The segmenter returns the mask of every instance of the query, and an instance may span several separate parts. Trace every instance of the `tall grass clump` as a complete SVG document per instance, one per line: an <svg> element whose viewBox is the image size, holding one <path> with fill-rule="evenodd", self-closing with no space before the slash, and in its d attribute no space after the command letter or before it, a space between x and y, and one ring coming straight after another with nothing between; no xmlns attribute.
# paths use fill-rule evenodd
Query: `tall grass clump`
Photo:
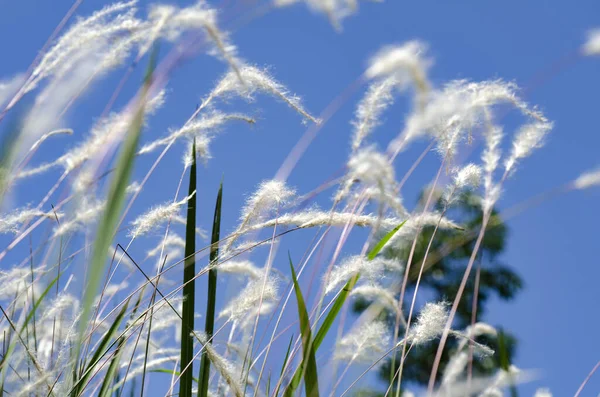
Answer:
<svg viewBox="0 0 600 397"><path fill-rule="evenodd" d="M428 44L419 40L375 48L354 88L363 91L348 126L348 156L340 174L326 182L324 175L312 175L314 190L300 191L287 177L315 133L327 128L328 112L316 116L270 69L243 59L225 28L237 17L256 18L266 9L218 9L201 0L186 7L156 3L145 10L134 0L107 5L90 15L61 24L26 72L0 80L0 210L0 312L0 396L112 396L133 395L226 396L344 396L369 387L368 372L390 372L385 395L412 395L403 377L419 349L434 347L427 390L414 390L434 396L500 396L505 388L516 396L516 385L531 378L531 373L511 363L504 331L475 319L469 325L457 324L456 315L472 282L485 237L499 225L496 208L508 183L544 145L554 126L550 116L525 100L518 84L503 79L438 81ZM212 185L215 169L207 166L220 161L244 171L247 164L265 159L247 150L242 158L219 158L216 138L227 141L236 130L262 124L254 103L266 97L276 101L277 111L293 113L308 129L273 179L244 172L243 177L257 187L237 210L230 205L239 193L219 171L220 186ZM197 72L198 80L215 81L184 119L167 120L175 126L155 132L152 123L178 94L168 84L187 63L206 62L203 53L215 58L223 71L218 77ZM430 263L467 246L472 251L455 293L442 301L429 301L419 286L432 272ZM99 112L85 115L88 131L70 127L70 116L89 91L115 83L109 100ZM416 167L427 154L437 167L431 180L422 181L423 193L418 206L406 205L402 193ZM343 20L358 11L359 1L305 0L311 10L324 14L339 32ZM402 124L386 143L375 139L387 113L406 100ZM599 170L584 171L561 191L581 190L600 185ZM455 217L456 206L469 199L481 220L473 230ZM431 247L445 230L461 236L441 253ZM600 55L600 33L591 31L581 53ZM411 146L426 147L421 157L405 168L398 165ZM501 364L476 373L473 366L496 356ZM519 121L514 133L502 120L506 110ZM276 0L269 7L282 8L302 1ZM279 158L280 147L268 147L267 155ZM535 396L551 396L549 389L539 389ZM53 141L69 142L57 151ZM269 146L269 136L255 138ZM122 70L120 83L110 79ZM349 309L362 305L359 316ZM319 199L326 188L332 197ZM162 183L152 184L162 172ZM415 254L424 247L423 259Z"/></svg>

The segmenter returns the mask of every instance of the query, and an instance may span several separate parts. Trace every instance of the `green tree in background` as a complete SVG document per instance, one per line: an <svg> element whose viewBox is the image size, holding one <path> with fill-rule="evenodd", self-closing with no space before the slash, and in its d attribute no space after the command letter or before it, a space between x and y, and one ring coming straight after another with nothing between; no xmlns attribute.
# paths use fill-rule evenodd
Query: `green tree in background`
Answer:
<svg viewBox="0 0 600 397"><path fill-rule="evenodd" d="M482 220L482 212L476 196L471 193L465 193L462 198L454 203L447 213L453 219L458 221L464 230L438 230L435 237L425 265L419 288L419 296L426 296L428 301L453 301L456 295L474 246ZM495 209L492 214L492 219L480 247L478 257L460 302L453 326L457 329L463 329L471 324L472 318L475 281L479 272L479 286L477 300L476 321L485 321L486 308L491 297L495 295L502 300L511 300L523 286L522 280L511 268L501 263L499 257L506 245L507 229ZM414 347L405 359L402 378L402 385L427 386L438 346L435 341L426 345ZM472 376L487 375L500 368L504 368L510 361L516 347L516 339L506 332L502 332L503 342L499 343L498 338L487 336L476 337L476 341L487 345L497 352L494 356L473 359ZM410 271L403 309L403 313L407 314L419 271L428 245L434 230L431 225L423 229L417 243ZM390 358L381 366L379 374L381 380L389 384L400 363L400 348L394 360ZM457 347L458 341L454 338L449 338L438 370L443 373L450 357ZM395 257L407 263L410 250L409 246L388 251L388 257ZM363 312L371 302L359 299L354 301L354 312ZM395 314L388 312L384 314L392 330L395 323ZM380 394L370 391L361 391L360 395L375 395ZM439 199L435 206L438 211L442 211L442 203ZM388 275L401 280L404 273ZM401 328L399 335L403 335L405 330ZM417 301L415 309L423 302ZM414 313L413 322L418 314ZM395 367L392 371L392 360Z"/></svg>

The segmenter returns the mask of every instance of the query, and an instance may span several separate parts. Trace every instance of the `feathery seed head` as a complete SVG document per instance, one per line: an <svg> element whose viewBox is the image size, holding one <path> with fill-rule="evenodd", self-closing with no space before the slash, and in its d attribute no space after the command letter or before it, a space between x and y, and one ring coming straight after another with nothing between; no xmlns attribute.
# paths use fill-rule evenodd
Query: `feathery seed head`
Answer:
<svg viewBox="0 0 600 397"><path fill-rule="evenodd" d="M448 304L444 302L436 303L427 302L420 312L417 321L410 330L408 340L415 345L426 343L436 338L442 334L448 320L449 315L448 310Z"/></svg>
<svg viewBox="0 0 600 397"><path fill-rule="evenodd" d="M530 123L522 126L516 135L513 142L513 148L511 154L505 163L506 172L510 172L518 160L528 157L534 150L543 146L545 136L549 133L552 128L552 123L545 121L537 121L539 122Z"/></svg>
<svg viewBox="0 0 600 397"><path fill-rule="evenodd" d="M227 73L219 82L206 99L202 102L201 108L208 106L214 98L225 97L231 95L238 95L250 101L253 101L253 95L258 92L263 92L280 99L293 109L312 122L318 123L319 121L308 113L302 106L300 98L295 95L289 93L283 85L272 78L266 70L262 70L254 66L248 65L243 65L239 70L239 75L233 71Z"/></svg>
<svg viewBox="0 0 600 397"><path fill-rule="evenodd" d="M382 80L378 80L371 84L364 97L359 104L356 111L355 119L352 123L354 130L352 142L352 151L354 152L358 150L363 142L379 124L382 113L393 103L394 97L392 92L397 83L396 76L391 76Z"/></svg>
<svg viewBox="0 0 600 397"><path fill-rule="evenodd" d="M275 180L268 180L261 183L255 193L252 194L247 200L240 217L241 223L247 223L253 220L260 219L261 215L267 212L279 209L281 207L287 204L291 198L295 196L295 191L287 186L283 181Z"/></svg>
<svg viewBox="0 0 600 397"><path fill-rule="evenodd" d="M156 207L152 209L132 222L133 229L129 234L130 237L135 238L148 232L160 224L167 221L180 210L181 207L186 204L195 193L187 197L186 197L180 201Z"/></svg>
<svg viewBox="0 0 600 397"><path fill-rule="evenodd" d="M600 185L600 168L589 171L581 174L573 183L573 186L577 189L585 189L594 186Z"/></svg>
<svg viewBox="0 0 600 397"><path fill-rule="evenodd" d="M338 341L334 355L334 359L352 362L358 362L371 363L381 355L389 345L390 337L387 325L381 321L374 321L372 322L365 322L355 327L347 334Z"/></svg>
<svg viewBox="0 0 600 397"><path fill-rule="evenodd" d="M427 73L432 61L425 56L428 47L423 43L414 39L402 45L388 46L383 48L371 58L365 76L370 79L378 78L388 76L394 76L398 85L403 88L411 83L414 84L418 91L423 94L429 90L430 84L427 78Z"/></svg>
<svg viewBox="0 0 600 397"><path fill-rule="evenodd" d="M255 316L268 314L273 308L273 304L278 298L278 280L272 276L267 276L266 281L263 279L251 279L243 290L234 298L230 301L227 305L219 314L219 318L226 317L228 320L240 322L242 327L253 321Z"/></svg>
<svg viewBox="0 0 600 397"><path fill-rule="evenodd" d="M600 29L596 28L588 32L586 41L583 46L582 50L585 55L600 55Z"/></svg>
<svg viewBox="0 0 600 397"><path fill-rule="evenodd" d="M539 388L541 389L537 389L534 395L534 397L552 397L552 394L548 388Z"/></svg>

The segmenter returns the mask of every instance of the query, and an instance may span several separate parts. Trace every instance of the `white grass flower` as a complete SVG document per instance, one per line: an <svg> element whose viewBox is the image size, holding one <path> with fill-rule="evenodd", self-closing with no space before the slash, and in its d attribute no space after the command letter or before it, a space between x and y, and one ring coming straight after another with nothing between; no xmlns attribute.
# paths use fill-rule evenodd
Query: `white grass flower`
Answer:
<svg viewBox="0 0 600 397"><path fill-rule="evenodd" d="M471 163L460 169L456 171L454 178L454 182L457 188L461 189L470 188L475 188L479 185L481 178L481 168L476 165Z"/></svg>
<svg viewBox="0 0 600 397"><path fill-rule="evenodd" d="M510 172L514 167L518 160L528 157L534 150L543 146L545 136L549 133L552 128L552 123L546 121L542 122L529 123L521 127L514 139L512 151L505 163L505 168L506 172Z"/></svg>
<svg viewBox="0 0 600 397"><path fill-rule="evenodd" d="M204 30L215 48L213 52L217 54L225 60L239 77L239 66L241 62L237 58L237 51L235 46L229 42L227 35L218 28L217 17L217 12L215 9L208 7L206 2L202 1L198 1L194 5L184 8L180 8L170 5L159 4L151 6L148 16L148 28L140 42L138 57L146 53L157 39L162 38L173 42L179 39L184 32L194 30Z"/></svg>
<svg viewBox="0 0 600 397"><path fill-rule="evenodd" d="M386 270L400 271L403 267L397 260L382 258L378 257L370 261L366 257L359 255L346 258L341 264L334 266L329 275L325 277L325 293L327 294L335 290L350 280L354 276L359 274L366 279L370 280L374 283L380 280Z"/></svg>
<svg viewBox="0 0 600 397"><path fill-rule="evenodd" d="M79 230L84 226L89 224L95 221L105 208L105 201L98 201L94 202L84 202L82 206L78 208L73 218L63 221L55 228L54 233L55 237L63 236Z"/></svg>
<svg viewBox="0 0 600 397"><path fill-rule="evenodd" d="M258 279L264 276L264 270L257 267L249 260L229 260L217 265L218 271L222 273L237 275L241 275L246 276L252 279Z"/></svg>
<svg viewBox="0 0 600 397"><path fill-rule="evenodd" d="M376 81L370 85L365 95L358 105L355 116L355 120L352 123L354 129L352 141L352 151L355 152L360 148L363 142L381 122L380 118L383 113L394 101L393 91L397 83L395 76L391 76L381 80Z"/></svg>
<svg viewBox="0 0 600 397"><path fill-rule="evenodd" d="M442 334L449 317L448 309L448 305L446 302L434 303L428 302L421 310L415 324L411 328L408 335L408 341L416 345L423 344L428 342L436 338Z"/></svg>
<svg viewBox="0 0 600 397"><path fill-rule="evenodd" d="M493 175L497 168L501 157L500 143L501 143L503 136L503 132L501 128L494 125L490 125L489 124L484 133L485 141L485 148L482 153L482 161L485 173L483 178L484 182L484 186L486 193L492 190L493 184ZM488 120L488 124L492 122Z"/></svg>
<svg viewBox="0 0 600 397"><path fill-rule="evenodd" d="M60 219L65 215L57 211L57 213L40 211L29 208L21 208L9 214L0 214L0 234L5 233L18 233L19 227L33 218L42 217L52 221L52 220L56 221L56 218Z"/></svg>
<svg viewBox="0 0 600 397"><path fill-rule="evenodd" d="M573 186L577 189L584 189L595 186L600 185L600 168L583 173L573 181Z"/></svg>
<svg viewBox="0 0 600 397"><path fill-rule="evenodd" d="M272 78L266 70L262 70L254 66L248 65L243 65L239 71L241 78L233 71L228 73L218 82L216 86L203 102L201 108L208 106L215 98L226 97L233 94L238 95L252 102L255 93L260 92L266 93L275 97L281 100L308 120L316 123L320 122L316 118L312 116L302 107L300 98L295 95L289 93L283 85Z"/></svg>
<svg viewBox="0 0 600 397"><path fill-rule="evenodd" d="M134 17L136 1L116 3L106 7L85 19L81 19L65 32L50 49L46 52L37 66L33 71L24 89L25 93L35 88L42 79L57 73L63 73L81 60L94 53L99 55L111 48L114 42L124 35L143 28L143 22Z"/></svg>
<svg viewBox="0 0 600 397"><path fill-rule="evenodd" d="M132 121L134 115L125 109L122 113L112 113L97 122L92 128L88 138L52 162L43 164L35 168L21 172L18 177L23 178L43 173L55 167L59 167L63 168L65 172L71 172L81 166L87 161L100 153L100 149L108 146L108 144L122 139L129 127ZM147 101L145 108L144 116L152 115L164 104L165 92L163 90ZM83 177L87 180L92 177L92 172L88 170L84 172L81 172L73 183L75 186L79 185L85 190L89 186L79 179Z"/></svg>
<svg viewBox="0 0 600 397"><path fill-rule="evenodd" d="M8 300L10 301L14 301L16 308L23 308L29 304L33 305L32 296L39 297L41 292L41 287L40 282L36 279L32 282L31 278L32 274L32 270L24 267L14 267L9 270L0 270L0 283L3 287L0 290L0 301ZM44 269L34 269L34 274L35 274Z"/></svg>
<svg viewBox="0 0 600 397"><path fill-rule="evenodd" d="M244 121L250 124L254 124L255 120L248 116L241 114L227 114L220 112L212 112L210 114L189 122L179 129L171 131L169 135L163 138L158 139L145 145L139 150L138 154L143 154L151 152L160 147L165 146L181 138L187 138L190 140L195 137L205 139L199 142L201 146L207 146L214 134L218 132L221 127L226 123L230 121Z"/></svg>
<svg viewBox="0 0 600 397"><path fill-rule="evenodd" d="M360 150L352 155L347 163L348 171L345 181L335 196L336 202L347 196L355 182L361 182L365 187L374 189L379 193L376 195L371 194L371 197L382 198L382 201L388 201L386 197L396 197L395 188L395 172L393 166L387 156L371 147Z"/></svg>
<svg viewBox="0 0 600 397"><path fill-rule="evenodd" d="M386 76L394 76L398 85L403 88L413 83L421 97L429 91L430 84L427 78L427 72L432 62L426 56L427 46L419 41L415 40L399 45L385 47L373 56L365 73L365 76L370 79L379 78Z"/></svg>
<svg viewBox="0 0 600 397"><path fill-rule="evenodd" d="M265 213L275 210L287 204L295 195L295 191L287 186L283 181L275 180L262 181L257 190L247 200L241 212L240 220L243 226L251 221L258 220Z"/></svg>
<svg viewBox="0 0 600 397"><path fill-rule="evenodd" d="M136 219L132 223L133 228L128 235L133 238L134 238L147 233L162 223L167 221L180 210L182 206L184 206L195 193L179 201L156 207Z"/></svg>
<svg viewBox="0 0 600 397"><path fill-rule="evenodd" d="M393 312L398 312L398 307L397 302L393 294L387 289L381 286L377 285L361 285L354 288L351 293L351 296L356 296L369 301L375 301L383 305L384 307Z"/></svg>
<svg viewBox="0 0 600 397"><path fill-rule="evenodd" d="M453 182L444 192L443 198L447 205L449 205L455 201L460 192L477 188L481 180L482 171L480 167L471 163L463 167L459 168L453 170Z"/></svg>
<svg viewBox="0 0 600 397"><path fill-rule="evenodd" d="M281 7L288 6L297 3L301 1L306 3L309 8L317 12L323 13L327 17L334 28L341 31L341 24L342 20L356 12L358 8L358 0L272 0L276 7ZM370 0L374 2L380 2L380 0Z"/></svg>
<svg viewBox="0 0 600 397"><path fill-rule="evenodd" d="M17 91L22 85L24 81L24 77L22 74L18 74L13 77L9 79L0 80L0 106L5 104Z"/></svg>
<svg viewBox="0 0 600 397"><path fill-rule="evenodd" d="M267 276L266 280L262 279L251 279L246 286L236 297L229 301L225 308L219 314L219 318L226 318L233 321L238 321L243 326L253 320L254 316L267 314L273 308L272 304L278 299L278 282L276 278L271 276ZM259 311L259 303L262 300Z"/></svg>
<svg viewBox="0 0 600 397"><path fill-rule="evenodd" d="M537 389L534 395L534 397L552 397L552 394L548 388L540 388L538 389Z"/></svg>
<svg viewBox="0 0 600 397"><path fill-rule="evenodd" d="M241 397L245 394L242 392L243 386L236 375L235 366L217 352L211 343L208 343L208 337L203 331L193 331L192 335L198 338L198 339L202 344L211 362L232 390L234 395L238 397Z"/></svg>
<svg viewBox="0 0 600 397"><path fill-rule="evenodd" d="M464 351L458 351L452 355L445 369L441 382L442 388L447 387L451 387L452 384L456 382L465 369L468 363L469 359L468 353Z"/></svg>
<svg viewBox="0 0 600 397"><path fill-rule="evenodd" d="M159 255L161 251L174 248L178 248L185 249L185 240L178 235L174 234L169 234L165 239L160 241L155 247L147 252L147 257L153 257Z"/></svg>
<svg viewBox="0 0 600 397"><path fill-rule="evenodd" d="M388 184L394 184L395 180L395 175L394 170L387 156L379 152L372 148L368 148L360 151L351 157L348 163L349 173L350 176L359 180L364 183L371 185Z"/></svg>
<svg viewBox="0 0 600 397"><path fill-rule="evenodd" d="M355 327L340 339L336 346L335 354L333 359L347 361L351 363L371 363L376 359L378 359L388 346L390 342L390 337L387 325L381 321L375 321L371 322L365 322Z"/></svg>
<svg viewBox="0 0 600 397"><path fill-rule="evenodd" d="M583 46L582 50L585 55L600 55L600 29L596 28L588 32L586 41Z"/></svg>

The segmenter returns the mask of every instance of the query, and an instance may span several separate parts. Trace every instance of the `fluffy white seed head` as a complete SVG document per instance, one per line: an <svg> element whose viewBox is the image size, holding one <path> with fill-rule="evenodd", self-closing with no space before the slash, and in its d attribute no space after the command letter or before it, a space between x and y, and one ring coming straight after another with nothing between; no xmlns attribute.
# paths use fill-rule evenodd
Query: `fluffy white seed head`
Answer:
<svg viewBox="0 0 600 397"><path fill-rule="evenodd" d="M191 193L193 194L177 202L155 207L132 222L133 227L129 234L130 237L134 238L147 233L159 225L167 221L180 210L180 208L188 202L188 200L196 193Z"/></svg>
<svg viewBox="0 0 600 397"><path fill-rule="evenodd" d="M390 334L387 325L381 321L375 321L371 322L364 322L355 327L347 334L341 338L337 344L334 356L335 360L341 360L356 363L364 362L367 363L372 363L375 359L379 358L388 346L390 341Z"/></svg>
<svg viewBox="0 0 600 397"><path fill-rule="evenodd" d="M442 383L442 388L446 386L447 387L451 385L456 382L461 375L465 369L468 363L469 359L468 353L464 351L460 351L452 355L444 371L441 383Z"/></svg>
<svg viewBox="0 0 600 397"><path fill-rule="evenodd" d="M401 45L391 46L385 47L373 56L365 73L365 76L370 79L379 78L387 76L394 76L399 87L405 87L410 84L414 85L420 93L425 94L429 89L430 84L427 79L427 72L432 62L426 56L427 47L424 43L414 40Z"/></svg>
<svg viewBox="0 0 600 397"><path fill-rule="evenodd" d="M17 91L22 85L24 81L24 75L19 74L9 79L0 80L0 105L4 105Z"/></svg>
<svg viewBox="0 0 600 397"><path fill-rule="evenodd" d="M300 2L306 3L308 7L316 12L319 12L323 14L327 17L334 28L341 31L341 24L342 20L356 12L358 8L358 0L272 0L276 7L281 7L288 6ZM370 0L378 3L381 0Z"/></svg>
<svg viewBox="0 0 600 397"><path fill-rule="evenodd" d="M380 80L376 81L370 85L364 97L358 105L355 116L355 119L352 124L354 128L352 142L352 151L355 152L360 148L363 142L381 122L380 118L383 112L392 104L394 99L393 93L394 87L398 84L394 75Z"/></svg>
<svg viewBox="0 0 600 397"><path fill-rule="evenodd" d="M537 389L534 395L534 397L552 397L552 394L548 388L539 388L541 389Z"/></svg>
<svg viewBox="0 0 600 397"><path fill-rule="evenodd" d="M453 171L453 182L444 192L443 198L447 205L448 205L456 201L458 196L462 191L474 189L478 187L481 179L482 171L480 167L472 163L460 168L458 168Z"/></svg>
<svg viewBox="0 0 600 397"><path fill-rule="evenodd" d="M392 312L398 312L398 306L396 300L394 296L390 290L379 285L361 285L356 287L352 291L351 296L356 296L366 300L377 302L379 303Z"/></svg>
<svg viewBox="0 0 600 397"><path fill-rule="evenodd" d="M365 186L375 188L381 196L393 195L393 189L395 185L395 174L394 169L388 158L384 154L379 152L373 147L369 147L360 150L352 155L347 164L348 169L346 179L334 197L335 201L339 201L346 197L350 192L354 183L359 182Z"/></svg>
<svg viewBox="0 0 600 397"><path fill-rule="evenodd" d="M584 189L595 186L600 185L600 168L593 170L589 171L582 174L573 182L573 186L577 189Z"/></svg>
<svg viewBox="0 0 600 397"><path fill-rule="evenodd" d="M436 338L442 334L448 320L449 315L448 310L448 304L444 302L436 303L427 302L421 310L416 322L411 329L409 333L408 340L415 345L426 343Z"/></svg>
<svg viewBox="0 0 600 397"><path fill-rule="evenodd" d="M56 217L60 220L64 215L58 211L56 214L53 212L44 212L29 208L20 208L8 214L0 214L0 234L7 233L18 233L19 229L24 223L29 221L34 218L42 217L47 219L56 221Z"/></svg>
<svg viewBox="0 0 600 397"><path fill-rule="evenodd" d="M257 267L249 260L229 260L217 265L220 273L239 275L248 277L252 279L258 279L264 276L264 270Z"/></svg>
<svg viewBox="0 0 600 397"><path fill-rule="evenodd" d="M216 133L218 133L227 122L234 121L243 121L252 124L256 123L254 119L246 115L234 113L230 114L215 111L187 123L182 127L176 130L172 130L169 135L146 144L139 150L138 154L145 154L153 151L160 147L168 145L182 138L186 138L191 141L195 136L197 140L197 146L202 149L196 151L202 156L203 151L208 152L208 145ZM190 151L186 152L188 158Z"/></svg>
<svg viewBox="0 0 600 397"><path fill-rule="evenodd" d="M271 95L281 100L304 117L313 122L318 123L319 121L308 113L303 107L299 97L289 93L285 86L277 81L266 71L250 65L245 65L239 68L239 75L233 71L228 73L218 82L216 86L203 102L201 108L208 106L215 98L237 95L251 101L256 93L261 92Z"/></svg>
<svg viewBox="0 0 600 397"><path fill-rule="evenodd" d="M381 184L393 185L395 182L395 173L393 167L387 157L373 148L368 148L358 152L350 158L348 162L349 174L352 178L357 179L368 185L377 186Z"/></svg>
<svg viewBox="0 0 600 397"><path fill-rule="evenodd" d="M325 292L326 294L334 291L350 280L354 276L358 274L374 283L381 280L386 270L400 271L403 267L401 263L395 260L378 257L371 261L363 256L357 255L346 258L341 264L334 266L329 275L325 277Z"/></svg>
<svg viewBox="0 0 600 397"><path fill-rule="evenodd" d="M253 220L260 219L261 215L270 211L276 210L285 205L294 197L295 191L287 186L283 181L275 180L268 180L261 183L255 193L252 194L247 200L240 217L241 223L247 223Z"/></svg>
<svg viewBox="0 0 600 397"><path fill-rule="evenodd" d="M274 277L268 275L265 283L265 278L249 280L247 285L236 297L231 300L219 314L219 318L226 318L233 321L238 321L243 326L254 319L255 315L263 315L268 314L273 307L274 302L278 299L278 280ZM262 296L262 302L259 306L260 301Z"/></svg>
<svg viewBox="0 0 600 397"><path fill-rule="evenodd" d="M547 122L536 122L527 124L521 127L514 139L513 144L512 151L505 163L505 168L506 172L510 172L514 167L517 161L527 157L535 150L543 146L545 136L549 133L552 128L552 123L545 121Z"/></svg>
<svg viewBox="0 0 600 397"><path fill-rule="evenodd" d="M476 165L471 163L460 169L455 173L454 180L455 185L460 189L471 188L475 188L479 185L481 178L481 174L482 172L480 167Z"/></svg>
<svg viewBox="0 0 600 397"><path fill-rule="evenodd" d="M152 249L147 252L147 257L153 257L159 255L161 251L165 251L175 249L185 249L185 240L178 235L174 234L169 234L166 239L162 240Z"/></svg>
<svg viewBox="0 0 600 397"><path fill-rule="evenodd" d="M77 210L74 217L61 222L54 230L54 235L57 237L66 235L77 231L90 224L95 221L105 208L105 201L89 201L85 200Z"/></svg>
<svg viewBox="0 0 600 397"><path fill-rule="evenodd" d="M203 345L203 350L204 348L211 362L215 367L221 376L227 383L232 390L234 395L238 397L242 397L244 394L242 391L243 388L238 376L236 376L235 366L220 354L216 350L211 343L208 343L207 335L201 331L193 331L193 336L197 337Z"/></svg>
<svg viewBox="0 0 600 397"><path fill-rule="evenodd" d="M585 55L600 55L600 29L596 28L588 32L586 41L583 46L582 50Z"/></svg>

